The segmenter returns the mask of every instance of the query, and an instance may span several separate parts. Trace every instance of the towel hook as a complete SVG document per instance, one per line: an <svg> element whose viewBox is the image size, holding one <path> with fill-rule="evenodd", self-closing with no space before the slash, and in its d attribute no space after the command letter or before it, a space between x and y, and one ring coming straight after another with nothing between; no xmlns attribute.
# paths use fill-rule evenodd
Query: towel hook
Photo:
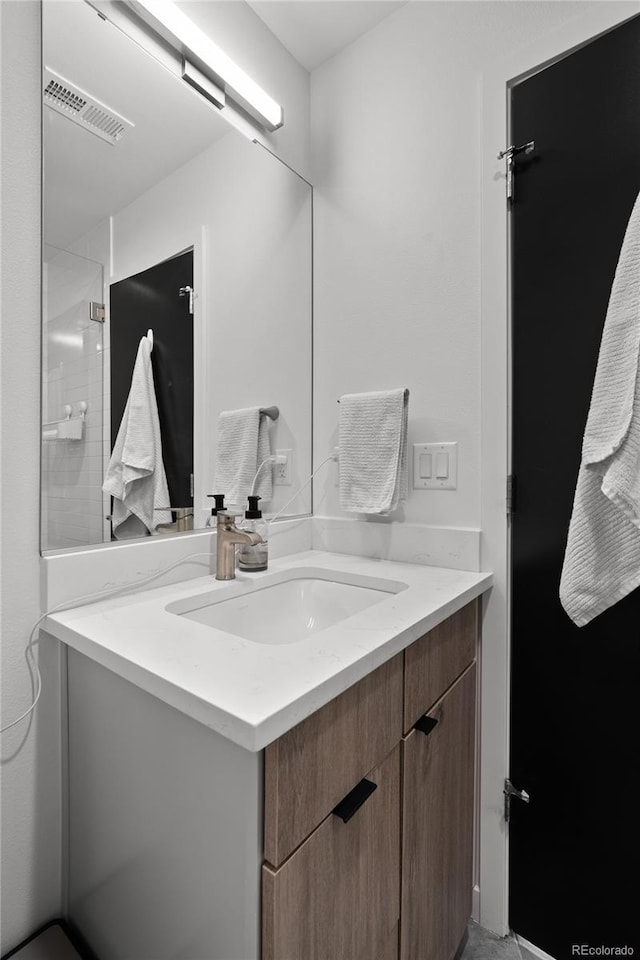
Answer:
<svg viewBox="0 0 640 960"><path fill-rule="evenodd" d="M190 315L193 315L194 311L194 296L195 292L193 287L188 285L179 288L179 297L188 297L188 310Z"/></svg>

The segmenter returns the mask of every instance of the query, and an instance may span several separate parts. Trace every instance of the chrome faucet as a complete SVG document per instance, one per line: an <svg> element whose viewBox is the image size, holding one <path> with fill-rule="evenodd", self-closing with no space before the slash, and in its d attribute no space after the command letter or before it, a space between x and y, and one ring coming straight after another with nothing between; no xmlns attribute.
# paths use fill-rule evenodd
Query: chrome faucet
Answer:
<svg viewBox="0 0 640 960"><path fill-rule="evenodd" d="M260 534L241 531L234 524L234 514L224 511L219 511L217 515L217 550L215 579L220 580L228 580L235 579L235 544L246 543L254 545L264 542Z"/></svg>

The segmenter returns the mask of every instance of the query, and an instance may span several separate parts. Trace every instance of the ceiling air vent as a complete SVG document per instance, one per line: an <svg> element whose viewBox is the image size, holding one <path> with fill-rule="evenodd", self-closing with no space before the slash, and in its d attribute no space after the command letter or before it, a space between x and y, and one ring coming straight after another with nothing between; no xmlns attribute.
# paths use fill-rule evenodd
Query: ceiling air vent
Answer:
<svg viewBox="0 0 640 960"><path fill-rule="evenodd" d="M49 68L45 67L43 98L45 104L110 144L115 144L120 140L128 128L132 128L134 124Z"/></svg>

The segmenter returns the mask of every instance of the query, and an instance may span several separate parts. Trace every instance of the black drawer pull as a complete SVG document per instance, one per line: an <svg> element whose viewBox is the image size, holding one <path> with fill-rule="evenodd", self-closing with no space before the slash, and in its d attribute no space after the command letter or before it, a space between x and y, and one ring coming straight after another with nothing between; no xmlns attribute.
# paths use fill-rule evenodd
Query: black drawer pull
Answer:
<svg viewBox="0 0 640 960"><path fill-rule="evenodd" d="M346 797L333 809L332 813L341 819L345 823L349 821L368 798L377 788L377 784L363 778Z"/></svg>
<svg viewBox="0 0 640 960"><path fill-rule="evenodd" d="M438 723L437 719L425 715L422 717L415 723L414 728L425 735L431 733Z"/></svg>

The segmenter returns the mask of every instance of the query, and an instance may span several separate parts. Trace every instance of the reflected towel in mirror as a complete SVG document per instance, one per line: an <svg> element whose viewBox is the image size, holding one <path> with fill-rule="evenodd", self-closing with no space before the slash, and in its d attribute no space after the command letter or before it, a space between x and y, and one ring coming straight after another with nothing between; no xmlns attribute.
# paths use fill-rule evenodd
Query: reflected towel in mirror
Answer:
<svg viewBox="0 0 640 960"><path fill-rule="evenodd" d="M120 539L143 536L155 532L157 525L172 522L171 512L157 508L164 507L170 503L162 455L161 436L151 362L152 344L148 337L142 337L139 344L128 398L102 488L104 492L113 496L112 528L115 538Z"/></svg>
<svg viewBox="0 0 640 960"><path fill-rule="evenodd" d="M215 487L220 492L225 494L228 503L244 507L259 466L272 455L267 416L261 414L259 406L229 411L222 411L219 416ZM254 490L264 501L270 501L272 497L272 469L266 465L261 471Z"/></svg>

